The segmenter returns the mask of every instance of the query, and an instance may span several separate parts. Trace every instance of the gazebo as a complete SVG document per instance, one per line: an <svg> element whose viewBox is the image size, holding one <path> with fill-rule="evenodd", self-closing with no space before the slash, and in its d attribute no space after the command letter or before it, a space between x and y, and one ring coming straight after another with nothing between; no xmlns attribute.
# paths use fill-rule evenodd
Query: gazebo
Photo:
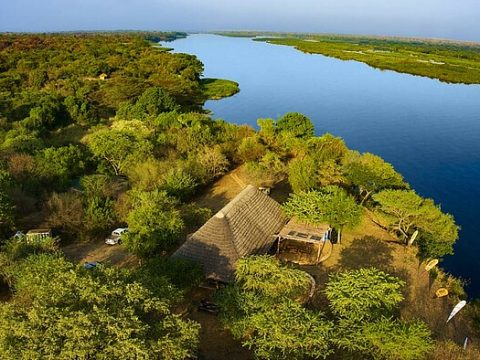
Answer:
<svg viewBox="0 0 480 360"><path fill-rule="evenodd" d="M286 260L302 264L316 264L321 262L330 256L332 249L332 244L330 241L332 229L328 224L320 224L315 226L299 222L297 219L293 218L286 224L277 236L277 256Z"/></svg>

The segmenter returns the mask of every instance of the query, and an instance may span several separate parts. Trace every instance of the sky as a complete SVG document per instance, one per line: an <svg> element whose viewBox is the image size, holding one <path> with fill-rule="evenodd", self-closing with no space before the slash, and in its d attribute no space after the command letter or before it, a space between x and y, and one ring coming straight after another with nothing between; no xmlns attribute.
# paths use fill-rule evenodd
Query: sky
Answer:
<svg viewBox="0 0 480 360"><path fill-rule="evenodd" d="M0 31L50 32L55 31L138 29L147 30L211 31L216 30L246 30L385 35L455 39L459 40L480 41L480 0L237 0L37 0L0 0Z"/></svg>

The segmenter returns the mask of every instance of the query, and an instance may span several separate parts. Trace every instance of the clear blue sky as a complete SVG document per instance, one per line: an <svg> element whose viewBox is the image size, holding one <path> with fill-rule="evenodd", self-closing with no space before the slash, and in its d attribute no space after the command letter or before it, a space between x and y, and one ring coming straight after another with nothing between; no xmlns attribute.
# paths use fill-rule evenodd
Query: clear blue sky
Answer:
<svg viewBox="0 0 480 360"><path fill-rule="evenodd" d="M156 30L182 30L193 31L242 29L286 31L390 35L447 38L480 41L480 0L266 0L69 0L0 0L0 31L36 31L139 29Z"/></svg>

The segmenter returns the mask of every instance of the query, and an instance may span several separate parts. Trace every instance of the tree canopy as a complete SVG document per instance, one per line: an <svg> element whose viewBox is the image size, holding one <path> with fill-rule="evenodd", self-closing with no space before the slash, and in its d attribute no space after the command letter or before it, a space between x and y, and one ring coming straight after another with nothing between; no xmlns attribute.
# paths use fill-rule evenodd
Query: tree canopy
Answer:
<svg viewBox="0 0 480 360"><path fill-rule="evenodd" d="M82 359L94 358L101 359L115 358L130 359L188 359L194 354L198 340L198 325L190 321L183 320L169 311L169 300L157 297L141 283L129 280L128 272L106 267L99 267L89 270L78 267L55 255L44 254L31 256L17 266L14 272L14 282L15 294L12 302L0 304L0 349L5 359L42 359L46 358L67 359L77 358Z"/></svg>
<svg viewBox="0 0 480 360"><path fill-rule="evenodd" d="M124 236L123 242L126 248L133 253L142 257L152 256L158 251L167 249L178 240L180 234L183 229L184 225L180 212L176 207L177 203L175 199L168 196L166 192L155 190L150 192L132 191L129 194L131 205L131 209L126 218L129 228L129 233Z"/></svg>
<svg viewBox="0 0 480 360"><path fill-rule="evenodd" d="M360 223L362 210L356 203L355 199L344 190L338 186L330 185L317 190L292 194L288 201L284 204L283 209L287 215L298 218L301 221L315 225L326 223L337 229L339 234L344 227L353 227Z"/></svg>
<svg viewBox="0 0 480 360"><path fill-rule="evenodd" d="M289 132L293 137L308 138L314 136L314 128L313 124L309 118L302 114L295 112L290 112L292 113L287 113L277 120L276 125L278 131L283 132Z"/></svg>
<svg viewBox="0 0 480 360"><path fill-rule="evenodd" d="M359 187L362 198L362 203L369 198L372 193L388 188L404 188L408 186L404 181L402 176L394 170L393 166L377 156L369 153L354 156L352 160L346 165L346 177L354 185Z"/></svg>
<svg viewBox="0 0 480 360"><path fill-rule="evenodd" d="M383 315L388 316L398 303L404 299L400 289L406 284L399 279L374 268L366 268L357 270L333 274L330 277L325 291L326 295L330 302L330 308L335 315L351 320L356 321L366 320Z"/></svg>
<svg viewBox="0 0 480 360"><path fill-rule="evenodd" d="M221 318L225 325L229 327L235 337L242 340L243 345L252 349L258 359L302 359L308 356L315 358L325 358L332 353L331 339L333 327L331 322L327 321L321 313L310 311L303 307L299 301L306 294L311 282L306 273L281 265L277 259L266 256L251 256L239 260L236 271L236 282L220 292L218 299L221 307Z"/></svg>
<svg viewBox="0 0 480 360"><path fill-rule="evenodd" d="M423 256L428 257L439 257L453 252L453 244L457 240L459 228L456 224L452 215L443 213L440 208L430 199L424 199L411 190L384 190L372 197L379 205L379 215L388 228L397 233L406 241L418 229L420 237L418 241Z"/></svg>

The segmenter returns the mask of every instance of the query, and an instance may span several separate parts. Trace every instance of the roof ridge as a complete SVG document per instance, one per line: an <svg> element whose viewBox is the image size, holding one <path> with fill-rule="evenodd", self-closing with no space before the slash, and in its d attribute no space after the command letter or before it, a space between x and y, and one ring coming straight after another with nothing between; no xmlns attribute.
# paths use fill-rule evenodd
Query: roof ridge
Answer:
<svg viewBox="0 0 480 360"><path fill-rule="evenodd" d="M256 190L254 186L250 184L249 184L239 193L227 204L220 210L215 214L215 216L220 217L224 216L230 212L231 210L247 193L252 192L252 189Z"/></svg>

